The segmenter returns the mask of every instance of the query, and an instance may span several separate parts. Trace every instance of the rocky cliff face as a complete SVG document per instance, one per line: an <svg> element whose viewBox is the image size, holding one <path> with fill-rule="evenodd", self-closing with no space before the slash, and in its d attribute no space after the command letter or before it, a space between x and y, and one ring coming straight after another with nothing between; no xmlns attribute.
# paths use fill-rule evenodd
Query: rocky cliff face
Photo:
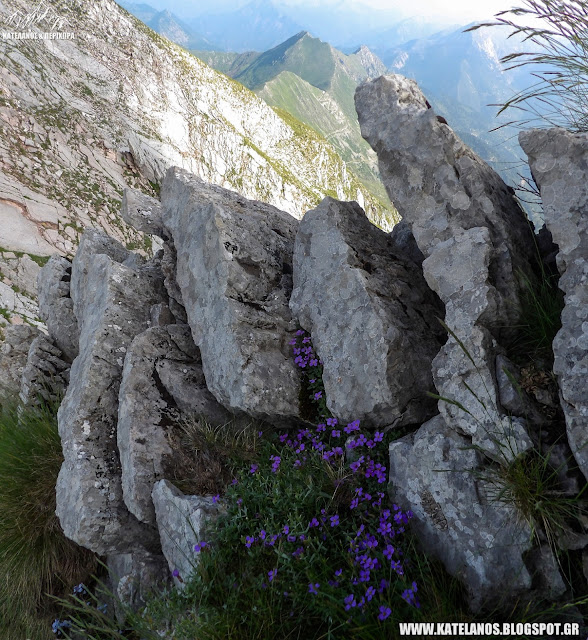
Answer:
<svg viewBox="0 0 588 640"><path fill-rule="evenodd" d="M558 496L572 499L586 482L586 385L582 385L586 356L583 286L586 271L584 159L588 148L588 137L532 130L523 141L550 212L559 193L562 215L546 217L561 250L558 260L566 297L562 329L554 344L556 368L568 430L563 442L557 407L549 420L509 359L507 322L516 328L522 297L518 270L532 268L532 233L506 185L434 115L415 83L392 75L365 84L356 95L363 132L378 153L383 177L406 220L389 235L370 224L358 204L327 198L299 222L282 210L209 184L178 166L167 170L159 200L127 190L123 210L126 221L160 237L164 248L148 261L102 232L86 231L74 260L52 259L41 271L39 283L49 335L41 338L31 327L12 327L3 346L0 361L5 381L21 385L25 401L35 401L26 389L41 383L52 365L65 395L57 416L65 459L57 484L57 511L65 533L75 541L105 556L124 586L134 582L146 587L164 564L187 573L191 548L222 507L208 496L184 496L170 481L181 464L180 426L185 416L200 416L217 426L257 418L279 425L307 425L298 398L300 380L286 353L298 323L312 332L331 411L342 422L354 417L388 431L401 426L406 434L389 445L389 499L414 512L412 524L425 549L463 580L473 609L494 605L499 600L568 597L551 547L516 499L497 500L496 489L510 466L533 456L544 456ZM588 566L587 527L572 544ZM550 540L562 549L569 543L563 534ZM427 392L444 395L436 407ZM449 335L437 327L436 316L443 319ZM557 448L546 445L545 437L557 439Z"/></svg>
<svg viewBox="0 0 588 640"><path fill-rule="evenodd" d="M368 197L332 147L302 126L288 124L250 91L211 69L184 50L153 32L110 0L60 3L56 0L45 3L54 14L66 19L67 31L76 34L73 40L4 40L0 77L0 212L3 222L0 231L1 270L0 303L6 314L37 321L35 292L36 262L55 252L73 255L84 227L100 228L129 247L150 251L151 241L123 222L119 213L123 189L129 185L152 195L170 165L182 166L205 180L273 204L298 218L327 194L364 203L367 210L385 224L386 212ZM12 14L27 15L31 4L18 0L11 0L0 5L0 22L19 32L18 22L10 23ZM43 32L50 28L41 21L35 28Z"/></svg>

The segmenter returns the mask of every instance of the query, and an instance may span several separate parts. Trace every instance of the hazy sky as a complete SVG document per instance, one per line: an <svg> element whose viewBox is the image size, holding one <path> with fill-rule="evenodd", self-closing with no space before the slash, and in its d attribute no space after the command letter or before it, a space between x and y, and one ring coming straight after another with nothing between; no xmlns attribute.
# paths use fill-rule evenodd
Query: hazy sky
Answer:
<svg viewBox="0 0 588 640"><path fill-rule="evenodd" d="M510 0L361 0L361 4L370 6L375 9L396 11L412 17L417 15L428 16L444 16L448 22L466 23L473 19L491 17L500 11L509 9L517 4ZM280 4L296 5L300 4L317 6L322 5L327 6L341 4L340 0L280 0ZM358 4L356 1L348 4Z"/></svg>
<svg viewBox="0 0 588 640"><path fill-rule="evenodd" d="M499 11L506 10L514 6L522 6L522 2L518 0L273 0L276 5L323 7L332 7L335 12L338 6L363 4L373 8L385 11L389 10L404 17L420 16L438 18L444 22L464 24L476 19L490 18ZM142 0L159 9L167 8L176 13L186 15L194 15L221 12L227 9L237 8L246 4L251 0Z"/></svg>

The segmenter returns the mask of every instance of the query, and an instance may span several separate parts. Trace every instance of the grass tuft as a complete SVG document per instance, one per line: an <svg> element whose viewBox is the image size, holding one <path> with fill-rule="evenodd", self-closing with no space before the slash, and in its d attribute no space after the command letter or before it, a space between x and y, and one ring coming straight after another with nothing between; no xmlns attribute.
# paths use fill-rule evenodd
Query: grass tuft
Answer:
<svg viewBox="0 0 588 640"><path fill-rule="evenodd" d="M65 537L55 514L55 484L63 460L54 407L18 408L16 403L4 400L0 406L0 636L5 640L41 639L49 637L47 632L56 608L48 594L63 594L73 584L88 575L95 567L94 555Z"/></svg>

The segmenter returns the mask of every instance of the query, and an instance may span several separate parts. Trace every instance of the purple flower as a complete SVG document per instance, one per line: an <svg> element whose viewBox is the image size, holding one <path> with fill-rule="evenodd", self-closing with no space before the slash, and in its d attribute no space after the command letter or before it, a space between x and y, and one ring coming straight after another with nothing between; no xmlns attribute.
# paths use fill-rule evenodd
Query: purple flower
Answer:
<svg viewBox="0 0 588 640"><path fill-rule="evenodd" d="M338 569L335 573L334 575L338 577L341 575L343 570L342 569Z"/></svg>
<svg viewBox="0 0 588 640"><path fill-rule="evenodd" d="M344 431L348 434L359 430L360 421L356 420L348 424L344 429Z"/></svg>
<svg viewBox="0 0 588 640"><path fill-rule="evenodd" d="M383 439L384 434L376 431L374 435L374 441L377 442L381 442Z"/></svg>
<svg viewBox="0 0 588 640"><path fill-rule="evenodd" d="M383 555L389 560L391 560L393 555L395 551L394 547L392 545L388 544L386 548L383 552Z"/></svg>
<svg viewBox="0 0 588 640"><path fill-rule="evenodd" d="M322 423L318 425L316 431L319 432L324 432L326 429L326 425Z"/></svg>
<svg viewBox="0 0 588 640"><path fill-rule="evenodd" d="M314 585L311 583L309 583L309 592L313 594L317 594L318 593L317 589L321 586L320 585L319 583L315 583Z"/></svg>
<svg viewBox="0 0 588 640"><path fill-rule="evenodd" d="M355 596L353 594L349 594L344 600L345 605L345 609L346 611L353 607L356 607L357 604L355 600Z"/></svg>
<svg viewBox="0 0 588 640"><path fill-rule="evenodd" d="M266 532L265 530L261 530L259 536L259 537L261 540L265 540L266 536Z"/></svg>
<svg viewBox="0 0 588 640"><path fill-rule="evenodd" d="M213 495L212 502L217 504L220 499L220 495L216 494L218 495L214 496Z"/></svg>
<svg viewBox="0 0 588 640"><path fill-rule="evenodd" d="M384 606L380 606L379 608L380 614L378 615L378 619L383 621L384 620L389 617L391 613L391 609L388 607Z"/></svg>
<svg viewBox="0 0 588 640"><path fill-rule="evenodd" d="M312 367L316 367L318 366L318 362L317 359L311 359L309 363L309 366Z"/></svg>
<svg viewBox="0 0 588 640"><path fill-rule="evenodd" d="M287 538L288 542L292 542L296 541L296 536L292 535L288 535Z"/></svg>
<svg viewBox="0 0 588 640"><path fill-rule="evenodd" d="M365 598L366 598L369 603L376 593L375 587L371 586L366 590Z"/></svg>
<svg viewBox="0 0 588 640"><path fill-rule="evenodd" d="M258 470L259 466L256 464L252 464L250 468L250 473L253 474Z"/></svg>
<svg viewBox="0 0 588 640"><path fill-rule="evenodd" d="M255 543L255 537L247 536L246 537L246 541L245 546L248 548L250 548L253 543L254 541Z"/></svg>
<svg viewBox="0 0 588 640"><path fill-rule="evenodd" d="M178 578L180 574L179 575L179 570L175 569L172 573L172 576Z"/></svg>
<svg viewBox="0 0 588 640"><path fill-rule="evenodd" d="M239 507L242 503L244 501L240 498L238 498L236 502Z"/></svg>
<svg viewBox="0 0 588 640"><path fill-rule="evenodd" d="M316 379L310 379L309 382L310 384L314 384L316 381Z"/></svg>
<svg viewBox="0 0 588 640"><path fill-rule="evenodd" d="M317 400L321 399L322 397L322 391L320 391L314 394L314 399Z"/></svg>
<svg viewBox="0 0 588 640"><path fill-rule="evenodd" d="M333 427L337 425L338 421L337 418L327 418L326 422L329 427Z"/></svg>
<svg viewBox="0 0 588 640"><path fill-rule="evenodd" d="M404 591L401 597L409 604L417 608L420 608L420 604L416 598L417 586L416 582L412 582L412 587Z"/></svg>
<svg viewBox="0 0 588 640"><path fill-rule="evenodd" d="M334 437L340 437L341 433L340 430L332 430L331 434L333 438Z"/></svg>
<svg viewBox="0 0 588 640"><path fill-rule="evenodd" d="M283 529L283 533L286 534L290 533L289 532L289 527L288 525L284 525Z"/></svg>
<svg viewBox="0 0 588 640"><path fill-rule="evenodd" d="M276 577L277 573L277 569L272 569L272 570L268 572L269 581L272 582L275 577Z"/></svg>
<svg viewBox="0 0 588 640"><path fill-rule="evenodd" d="M291 345L296 345L297 340L295 339L297 338L294 338L290 340L288 344Z"/></svg>
<svg viewBox="0 0 588 640"><path fill-rule="evenodd" d="M305 334L305 331L301 329L297 330L295 335L297 336L301 336Z"/></svg>
<svg viewBox="0 0 588 640"><path fill-rule="evenodd" d="M315 516L309 523L309 528L315 527L319 526L319 523Z"/></svg>
<svg viewBox="0 0 588 640"><path fill-rule="evenodd" d="M234 478L231 483L232 486L233 484L233 486L238 484L238 482L237 478Z"/></svg>
<svg viewBox="0 0 588 640"><path fill-rule="evenodd" d="M263 431L258 431L258 437L260 437L260 439L263 435Z"/></svg>
<svg viewBox="0 0 588 640"><path fill-rule="evenodd" d="M194 546L194 550L197 554L198 553L208 544L205 542L199 542Z"/></svg>
<svg viewBox="0 0 588 640"><path fill-rule="evenodd" d="M335 516L330 517L331 527L337 526L339 523L339 516L337 515L333 515Z"/></svg>

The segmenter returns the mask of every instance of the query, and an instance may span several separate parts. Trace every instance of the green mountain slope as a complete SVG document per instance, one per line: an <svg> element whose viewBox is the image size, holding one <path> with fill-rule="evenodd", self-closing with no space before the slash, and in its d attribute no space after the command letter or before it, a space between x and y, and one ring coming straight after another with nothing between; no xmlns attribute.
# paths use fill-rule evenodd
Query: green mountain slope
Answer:
<svg viewBox="0 0 588 640"><path fill-rule="evenodd" d="M384 64L365 47L348 56L306 32L301 32L274 48L261 54L227 54L208 52L200 52L199 56L217 69L226 73L254 91L271 106L289 113L302 122L314 129L330 142L368 191L387 208L391 206L380 179L376 156L361 135L354 104L354 93L358 84L369 77L379 75L385 71Z"/></svg>

